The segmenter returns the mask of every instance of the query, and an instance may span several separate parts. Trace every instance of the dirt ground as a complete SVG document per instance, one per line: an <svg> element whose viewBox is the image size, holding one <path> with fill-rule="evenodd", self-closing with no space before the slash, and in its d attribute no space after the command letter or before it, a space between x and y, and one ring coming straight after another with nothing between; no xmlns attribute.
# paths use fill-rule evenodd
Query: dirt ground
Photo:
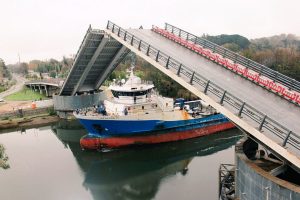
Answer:
<svg viewBox="0 0 300 200"><path fill-rule="evenodd" d="M8 101L6 102L1 102L0 105L0 113L10 112L11 111L16 110L20 108L24 109L26 108L30 108L32 103L31 101Z"/></svg>

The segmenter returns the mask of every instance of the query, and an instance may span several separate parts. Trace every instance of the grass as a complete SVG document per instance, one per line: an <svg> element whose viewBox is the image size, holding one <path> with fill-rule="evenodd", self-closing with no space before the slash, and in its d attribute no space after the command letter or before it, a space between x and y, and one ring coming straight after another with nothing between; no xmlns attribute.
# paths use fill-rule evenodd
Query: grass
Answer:
<svg viewBox="0 0 300 200"><path fill-rule="evenodd" d="M23 101L34 100L45 99L49 99L43 94L38 93L40 92L36 92L28 88L24 87L23 89L17 92L6 97L5 96L5 100L12 101Z"/></svg>
<svg viewBox="0 0 300 200"><path fill-rule="evenodd" d="M1 92L5 91L5 87L4 86L0 86L0 92Z"/></svg>

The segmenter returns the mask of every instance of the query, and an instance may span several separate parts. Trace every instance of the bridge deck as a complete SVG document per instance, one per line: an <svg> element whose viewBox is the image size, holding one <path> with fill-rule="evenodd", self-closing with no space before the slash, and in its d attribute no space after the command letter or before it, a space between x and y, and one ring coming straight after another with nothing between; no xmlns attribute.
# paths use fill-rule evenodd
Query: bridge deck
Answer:
<svg viewBox="0 0 300 200"><path fill-rule="evenodd" d="M57 87L61 87L63 80L64 79L56 78L54 79L47 79L37 80L29 81L25 82L26 87L27 86L32 85L47 85Z"/></svg>
<svg viewBox="0 0 300 200"><path fill-rule="evenodd" d="M77 53L72 67L69 73L67 78L64 83L60 92L60 95L67 96L71 96L77 93L91 92L99 89L100 85L105 81L105 79L129 52L123 45L119 43L112 38L108 38L104 33L104 31L93 29L90 26Z"/></svg>
<svg viewBox="0 0 300 200"><path fill-rule="evenodd" d="M205 77L251 105L288 128L295 133L300 134L300 128L299 124L300 118L300 107L297 106L257 85L212 62L207 59L164 37L150 30L140 29L128 29L127 31L133 34L137 37L146 42L177 60L183 63L188 67L196 71Z"/></svg>

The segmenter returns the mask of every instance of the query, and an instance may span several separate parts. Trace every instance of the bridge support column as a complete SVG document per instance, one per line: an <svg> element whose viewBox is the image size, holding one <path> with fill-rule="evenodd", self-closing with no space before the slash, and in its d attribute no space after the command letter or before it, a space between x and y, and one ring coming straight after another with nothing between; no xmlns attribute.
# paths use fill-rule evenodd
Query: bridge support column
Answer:
<svg viewBox="0 0 300 200"><path fill-rule="evenodd" d="M270 199L274 200L287 199L300 199L300 190L299 186L296 186L297 179L288 178L289 176L294 177L299 177L298 173L285 165L285 164L278 160L268 156L268 152L265 151L265 147L258 147L258 149L254 148L249 142L249 138L243 138L236 144L235 151L235 160L236 164L235 173L235 199Z"/></svg>
<svg viewBox="0 0 300 200"><path fill-rule="evenodd" d="M46 97L49 97L48 90L47 91L47 86L45 84L44 89L45 87Z"/></svg>
<svg viewBox="0 0 300 200"><path fill-rule="evenodd" d="M38 85L40 95L41 94L43 94L42 90L41 85Z"/></svg>

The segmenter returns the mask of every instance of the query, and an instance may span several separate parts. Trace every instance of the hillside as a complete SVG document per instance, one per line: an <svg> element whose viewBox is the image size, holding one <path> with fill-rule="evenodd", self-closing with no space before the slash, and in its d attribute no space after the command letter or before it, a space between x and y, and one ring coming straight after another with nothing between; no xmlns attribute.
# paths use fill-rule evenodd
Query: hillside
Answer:
<svg viewBox="0 0 300 200"><path fill-rule="evenodd" d="M249 48L250 42L247 38L237 34L231 35L222 34L222 35L213 36L207 35L203 35L203 38L208 40L212 42L236 52L242 50Z"/></svg>

